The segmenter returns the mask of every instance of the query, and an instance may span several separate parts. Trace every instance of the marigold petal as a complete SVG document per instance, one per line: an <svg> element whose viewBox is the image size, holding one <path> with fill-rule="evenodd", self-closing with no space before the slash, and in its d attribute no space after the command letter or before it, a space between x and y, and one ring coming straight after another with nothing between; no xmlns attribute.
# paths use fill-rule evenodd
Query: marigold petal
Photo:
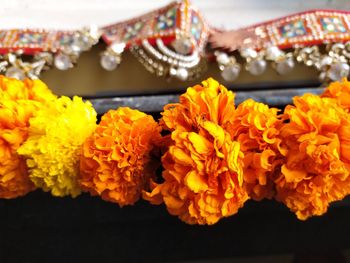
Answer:
<svg viewBox="0 0 350 263"><path fill-rule="evenodd" d="M284 165L281 167L281 171L284 176L285 176L286 180L286 182L299 182L307 177L307 175L306 171L302 170L294 170L288 169L286 165Z"/></svg>
<svg viewBox="0 0 350 263"><path fill-rule="evenodd" d="M183 150L177 147L170 147L169 150L176 161L184 165L188 165L189 166L193 165L193 161L191 157Z"/></svg>
<svg viewBox="0 0 350 263"><path fill-rule="evenodd" d="M205 138L193 132L191 132L188 134L188 138L190 142L191 142L195 149L198 154L202 154L205 155L209 154L212 150L212 146L210 142Z"/></svg>
<svg viewBox="0 0 350 263"><path fill-rule="evenodd" d="M193 171L188 172L184 179L185 185L186 185L195 193L197 193L205 191L208 189L208 185L207 183L202 176L195 171L191 170Z"/></svg>

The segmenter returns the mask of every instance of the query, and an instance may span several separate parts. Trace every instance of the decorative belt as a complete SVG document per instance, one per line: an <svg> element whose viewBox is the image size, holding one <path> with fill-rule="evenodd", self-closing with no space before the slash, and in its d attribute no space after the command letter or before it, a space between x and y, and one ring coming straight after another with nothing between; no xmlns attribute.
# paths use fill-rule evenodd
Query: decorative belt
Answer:
<svg viewBox="0 0 350 263"><path fill-rule="evenodd" d="M349 62L350 54L350 12L329 10L313 10L292 15L237 30L222 31L209 27L198 10L187 1L177 1L159 9L126 21L100 28L93 27L75 31L65 31L34 29L0 30L0 52L1 56L0 71L8 76L22 79L26 77L37 78L42 70L47 69L53 66L61 70L66 70L74 66L82 52L86 51L99 42L100 37L107 46L106 50L101 54L100 61L103 68L112 71L120 64L123 52L128 49L144 65L147 70L160 76L173 77L183 80L193 79L198 77L205 67L205 61L214 56L221 71L222 77L227 81L235 81L243 67L253 75L262 75L270 62L279 74L287 74L293 69L296 63L300 63L310 67L315 67L320 73L320 81L337 80L348 76L350 72Z"/></svg>

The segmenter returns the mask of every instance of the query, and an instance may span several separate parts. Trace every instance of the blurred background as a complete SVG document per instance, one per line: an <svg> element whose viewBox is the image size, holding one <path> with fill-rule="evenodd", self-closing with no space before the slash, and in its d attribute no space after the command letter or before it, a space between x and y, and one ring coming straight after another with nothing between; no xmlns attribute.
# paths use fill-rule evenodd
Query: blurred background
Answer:
<svg viewBox="0 0 350 263"><path fill-rule="evenodd" d="M0 28L41 28L64 29L73 29L80 28L87 25L94 24L101 26L131 18L165 5L172 1L166 0L135 0L129 1L115 0L12 0L0 0ZM312 9L350 9L350 1L346 0L264 0L192 0L191 3L198 7L207 19L210 24L216 27L230 29L244 26L301 11Z"/></svg>

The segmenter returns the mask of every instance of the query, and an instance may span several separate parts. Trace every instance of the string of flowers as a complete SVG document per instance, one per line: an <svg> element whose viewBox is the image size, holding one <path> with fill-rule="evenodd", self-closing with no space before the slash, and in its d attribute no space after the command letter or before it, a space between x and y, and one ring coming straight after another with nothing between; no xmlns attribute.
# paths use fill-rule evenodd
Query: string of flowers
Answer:
<svg viewBox="0 0 350 263"><path fill-rule="evenodd" d="M236 214L247 200L274 199L285 204L301 220L326 213L330 203L341 200L350 193L350 82L345 80L331 84L321 96L310 94L294 97L293 103L281 111L250 99L245 101L236 107L234 103L235 94L211 78L187 90L180 98L179 103L166 105L158 123L152 116L129 108L111 110L102 116L100 123L96 125L97 115L90 103L79 98L56 97L41 80L29 80L21 81L0 76L0 198L15 198L39 188L56 196L76 196L85 191L121 206L135 204L141 197L153 204L164 204L169 212L189 224L214 224L222 218ZM161 175L155 172L162 166Z"/></svg>

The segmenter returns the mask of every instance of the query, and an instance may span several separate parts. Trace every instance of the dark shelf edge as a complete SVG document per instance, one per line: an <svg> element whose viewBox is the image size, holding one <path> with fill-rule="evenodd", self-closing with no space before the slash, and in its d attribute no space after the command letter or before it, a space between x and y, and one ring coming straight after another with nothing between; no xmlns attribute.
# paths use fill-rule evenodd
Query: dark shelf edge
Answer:
<svg viewBox="0 0 350 263"><path fill-rule="evenodd" d="M137 96L119 97L97 98L93 98L89 99L96 110L98 114L102 114L111 109L115 109L119 107L129 107L146 112L161 112L165 104L178 102L179 96L178 94L171 94L167 95L153 95ZM294 96L299 96L306 93L321 94L325 88L306 88L284 89L279 90L273 89L269 89L249 91L236 91L236 105L247 99L251 98L257 101L273 106L280 106L290 104Z"/></svg>

